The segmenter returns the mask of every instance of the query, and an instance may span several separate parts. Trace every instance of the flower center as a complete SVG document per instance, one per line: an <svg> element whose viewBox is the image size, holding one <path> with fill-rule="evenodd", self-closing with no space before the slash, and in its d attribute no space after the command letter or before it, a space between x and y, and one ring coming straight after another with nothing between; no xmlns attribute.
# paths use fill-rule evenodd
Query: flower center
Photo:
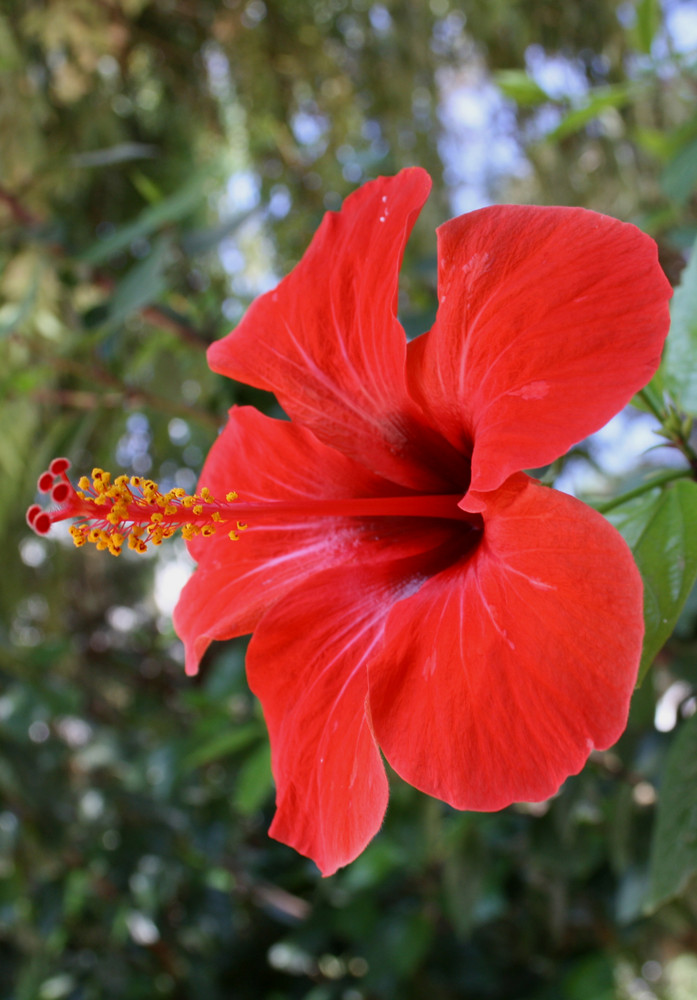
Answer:
<svg viewBox="0 0 697 1000"><path fill-rule="evenodd" d="M224 532L234 542L247 527L247 520L267 522L281 520L287 516L402 517L441 518L456 520L477 528L481 527L481 517L463 511L457 506L462 494L425 496L411 495L391 497L345 498L252 502L241 501L235 491L227 492L224 502L217 500L205 486L192 495L176 487L163 494L155 482L136 476L121 475L112 481L111 473L94 468L91 478L81 477L75 490L67 475L70 464L67 458L56 458L38 480L38 491L48 494L56 507L47 511L35 503L27 511L27 522L38 535L47 535L53 523L65 520L75 520L69 530L76 547L90 542L114 555L119 555L125 542L134 552L145 553L149 544L159 545L179 529L186 540Z"/></svg>

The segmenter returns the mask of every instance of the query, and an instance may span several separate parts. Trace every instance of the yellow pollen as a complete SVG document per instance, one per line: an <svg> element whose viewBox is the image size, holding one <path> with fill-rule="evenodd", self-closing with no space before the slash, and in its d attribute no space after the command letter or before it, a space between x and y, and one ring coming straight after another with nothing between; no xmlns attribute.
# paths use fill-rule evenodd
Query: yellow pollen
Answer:
<svg viewBox="0 0 697 1000"><path fill-rule="evenodd" d="M180 530L186 542L198 537L212 537L220 524L224 528L230 540L237 541L247 525L234 517L232 503L239 498L235 491L229 491L224 502L217 501L206 486L191 495L179 486L163 493L153 480L122 474L112 479L110 472L95 467L90 477L82 476L78 481L79 489L73 489L72 500L61 501L66 517L73 517L77 520L69 529L74 544L79 548L89 542L102 551L106 550L117 557L124 547L137 553L145 553L150 545L157 546Z"/></svg>

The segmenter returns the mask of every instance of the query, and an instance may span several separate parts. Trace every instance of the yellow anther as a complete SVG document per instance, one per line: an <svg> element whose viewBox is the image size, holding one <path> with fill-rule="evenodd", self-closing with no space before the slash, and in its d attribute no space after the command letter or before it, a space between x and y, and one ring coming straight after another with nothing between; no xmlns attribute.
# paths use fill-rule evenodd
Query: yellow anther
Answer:
<svg viewBox="0 0 697 1000"><path fill-rule="evenodd" d="M111 475L110 473L100 469L94 469L92 475L92 485L95 491L100 494L106 492L111 482Z"/></svg>
<svg viewBox="0 0 697 1000"><path fill-rule="evenodd" d="M184 539L189 541L199 536L210 537L216 534L217 525L222 525L231 541L237 541L247 525L239 520L235 529L228 532L230 515L225 503L218 503L207 486L189 495L181 486L162 493L157 483L150 479L122 474L112 479L109 472L95 467L91 480L86 475L79 479L79 488L72 492L81 501L78 523L70 527L70 534L76 547L91 542L101 551L108 549L112 555L118 556L126 543L130 550L144 554L150 544L157 546L180 530ZM228 505L239 497L234 490L224 494Z"/></svg>
<svg viewBox="0 0 697 1000"><path fill-rule="evenodd" d="M69 531L76 547L81 547L85 544L87 540L85 532L83 529L75 525L70 525Z"/></svg>

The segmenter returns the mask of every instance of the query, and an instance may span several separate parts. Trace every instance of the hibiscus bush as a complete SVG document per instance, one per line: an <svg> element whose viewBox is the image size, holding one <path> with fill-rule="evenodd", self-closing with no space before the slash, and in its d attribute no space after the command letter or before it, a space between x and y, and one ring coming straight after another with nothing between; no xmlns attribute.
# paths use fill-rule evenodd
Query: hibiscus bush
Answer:
<svg viewBox="0 0 697 1000"><path fill-rule="evenodd" d="M659 3L550 5L226 0L10 3L0 13L0 349L2 353L0 519L5 570L0 579L0 987L11 1000L138 997L342 1000L397 998L689 998L697 992L696 915L697 451L691 423L697 414L697 164L691 5Z"/></svg>

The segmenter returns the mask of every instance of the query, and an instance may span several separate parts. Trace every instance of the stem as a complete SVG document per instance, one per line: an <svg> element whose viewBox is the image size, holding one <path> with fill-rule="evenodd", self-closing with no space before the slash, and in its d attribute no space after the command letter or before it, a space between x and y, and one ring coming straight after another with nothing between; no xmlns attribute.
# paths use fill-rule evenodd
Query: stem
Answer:
<svg viewBox="0 0 697 1000"><path fill-rule="evenodd" d="M591 504L595 509L604 514L625 503L658 487L662 487L671 482L687 478L693 478L693 469L684 469L682 470L671 470L656 476L645 483L627 492L607 501Z"/></svg>
<svg viewBox="0 0 697 1000"><path fill-rule="evenodd" d="M691 447L685 433L681 431L679 426L674 426L673 419L677 415L677 411L670 403L667 407L662 406L650 384L640 390L637 394L651 412L662 425L662 434L670 444L681 452L691 467L691 474L697 481L697 452Z"/></svg>
<svg viewBox="0 0 697 1000"><path fill-rule="evenodd" d="M655 417L663 425L666 416L665 412L661 407L660 403L656 398L652 389L647 385L644 389L640 390L637 394Z"/></svg>
<svg viewBox="0 0 697 1000"><path fill-rule="evenodd" d="M681 436L674 441L675 445L681 452L688 462L690 466L692 476L697 480L697 454L684 436Z"/></svg>

